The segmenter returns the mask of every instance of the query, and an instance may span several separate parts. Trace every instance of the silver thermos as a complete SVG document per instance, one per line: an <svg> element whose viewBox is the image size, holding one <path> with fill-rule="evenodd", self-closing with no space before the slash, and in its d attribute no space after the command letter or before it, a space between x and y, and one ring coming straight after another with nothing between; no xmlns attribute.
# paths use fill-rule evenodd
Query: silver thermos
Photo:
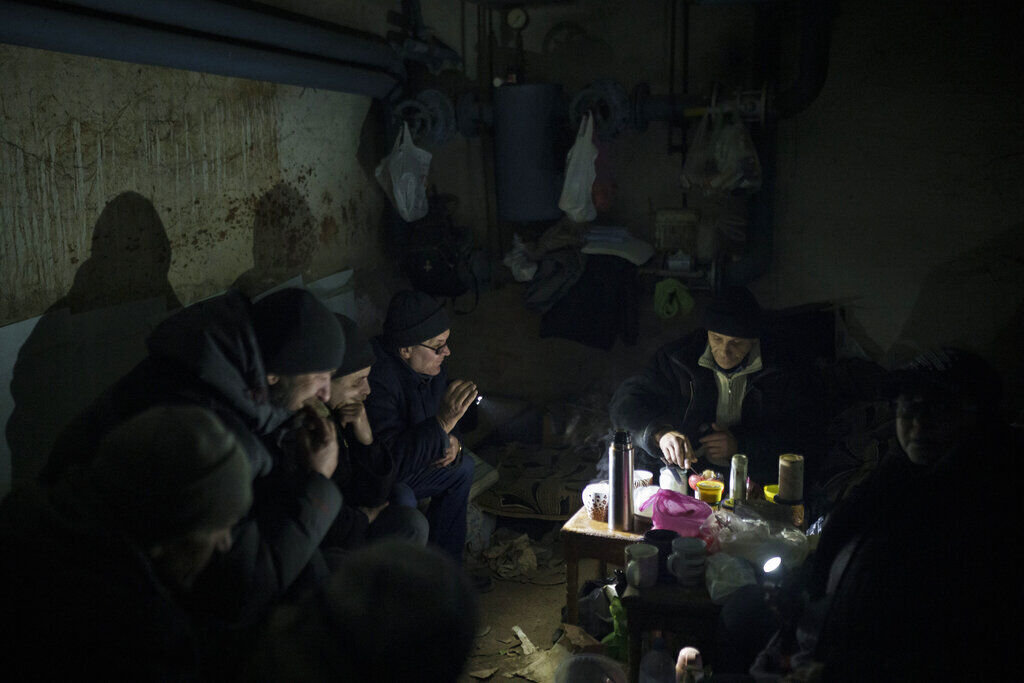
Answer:
<svg viewBox="0 0 1024 683"><path fill-rule="evenodd" d="M609 531L633 532L633 447L630 433L625 430L617 430L612 443L609 448L609 496L608 521Z"/></svg>

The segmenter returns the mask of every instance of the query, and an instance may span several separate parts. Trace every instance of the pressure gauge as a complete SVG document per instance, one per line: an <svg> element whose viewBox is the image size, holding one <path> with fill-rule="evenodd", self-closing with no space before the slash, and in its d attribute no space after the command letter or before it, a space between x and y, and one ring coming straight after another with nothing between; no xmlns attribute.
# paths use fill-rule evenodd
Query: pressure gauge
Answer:
<svg viewBox="0 0 1024 683"><path fill-rule="evenodd" d="M516 7L515 8L509 9L506 15L506 22L509 27L517 31L521 30L528 24L528 16L524 8Z"/></svg>

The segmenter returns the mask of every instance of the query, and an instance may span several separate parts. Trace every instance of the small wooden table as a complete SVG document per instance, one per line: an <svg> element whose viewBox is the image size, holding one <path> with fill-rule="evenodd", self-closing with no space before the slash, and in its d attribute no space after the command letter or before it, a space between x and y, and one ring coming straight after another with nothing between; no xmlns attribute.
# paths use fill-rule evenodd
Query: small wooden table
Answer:
<svg viewBox="0 0 1024 683"><path fill-rule="evenodd" d="M600 522L590 519L585 507L577 511L564 525L561 529L566 566L566 590L567 622L573 624L578 624L578 563L581 558L594 558L600 560L600 570L602 577L607 571L607 562L620 566L624 565L624 548L628 545L643 541L642 528L650 526L650 520L637 516L638 533L619 532L609 530L607 522Z"/></svg>

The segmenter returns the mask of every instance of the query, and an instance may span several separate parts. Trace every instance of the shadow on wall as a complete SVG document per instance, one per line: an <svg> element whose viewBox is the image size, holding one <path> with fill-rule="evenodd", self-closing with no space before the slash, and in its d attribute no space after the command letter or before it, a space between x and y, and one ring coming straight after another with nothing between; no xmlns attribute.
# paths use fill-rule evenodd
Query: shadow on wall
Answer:
<svg viewBox="0 0 1024 683"><path fill-rule="evenodd" d="M6 435L11 454L12 484L36 478L62 428L116 379L123 375L145 356L145 338L167 311L182 306L167 279L172 252L163 224L151 201L136 192L123 192L106 204L94 227L89 258L78 268L70 292L49 307L19 350L10 386L14 406L6 426Z"/></svg>
<svg viewBox="0 0 1024 683"><path fill-rule="evenodd" d="M253 268L238 277L231 286L252 297L305 272L309 268L318 245L319 235L309 204L295 187L283 181L275 185L258 199L254 210L253 231Z"/></svg>
<svg viewBox="0 0 1024 683"><path fill-rule="evenodd" d="M1024 409L1024 360L1020 351L1024 338L1024 224L1017 224L970 251L937 267L924 278L919 297L898 338L892 360L894 367L902 364L927 347L945 345L961 347L978 353L1000 370L1004 387L1004 406L1016 414Z"/></svg>

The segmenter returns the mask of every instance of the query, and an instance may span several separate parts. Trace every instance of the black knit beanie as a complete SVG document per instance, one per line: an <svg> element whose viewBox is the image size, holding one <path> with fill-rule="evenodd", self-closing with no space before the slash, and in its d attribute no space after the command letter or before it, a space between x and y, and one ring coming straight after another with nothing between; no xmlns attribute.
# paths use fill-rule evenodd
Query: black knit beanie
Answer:
<svg viewBox="0 0 1024 683"><path fill-rule="evenodd" d="M266 372L283 375L295 375L316 372L333 371L342 364L345 352L345 339L340 325L335 317L313 294L304 289L288 288L270 294L253 304L253 324L262 355Z"/></svg>
<svg viewBox="0 0 1024 683"><path fill-rule="evenodd" d="M333 377L340 377L365 368L372 365L375 359L371 345L354 320L342 314L335 314L343 330L345 338L345 354L342 363L334 373Z"/></svg>
<svg viewBox="0 0 1024 683"><path fill-rule="evenodd" d="M709 331L731 337L746 338L758 338L762 331L762 311L755 297L748 289L741 287L732 287L723 290L708 304L704 311L702 325Z"/></svg>
<svg viewBox="0 0 1024 683"><path fill-rule="evenodd" d="M392 297L383 326L383 339L386 346L391 349L415 345L432 338L450 328L450 322L444 305L425 293L413 290L406 290L397 293Z"/></svg>
<svg viewBox="0 0 1024 683"><path fill-rule="evenodd" d="M134 416L108 433L99 445L96 457L89 469L90 477L100 496L137 541L144 544L166 541L195 531L209 531L232 525L251 508L252 494L250 467L246 452L236 437L211 411L195 406L157 406Z"/></svg>

